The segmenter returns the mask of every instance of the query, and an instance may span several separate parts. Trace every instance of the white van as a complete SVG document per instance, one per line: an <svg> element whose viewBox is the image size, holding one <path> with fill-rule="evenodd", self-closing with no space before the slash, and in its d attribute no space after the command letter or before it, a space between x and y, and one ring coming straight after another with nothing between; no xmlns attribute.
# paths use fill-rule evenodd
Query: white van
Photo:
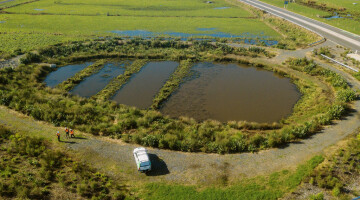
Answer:
<svg viewBox="0 0 360 200"><path fill-rule="evenodd" d="M139 148L134 149L133 154L137 165L138 171L143 172L150 171L151 169L151 163L146 149L142 147L137 147Z"/></svg>

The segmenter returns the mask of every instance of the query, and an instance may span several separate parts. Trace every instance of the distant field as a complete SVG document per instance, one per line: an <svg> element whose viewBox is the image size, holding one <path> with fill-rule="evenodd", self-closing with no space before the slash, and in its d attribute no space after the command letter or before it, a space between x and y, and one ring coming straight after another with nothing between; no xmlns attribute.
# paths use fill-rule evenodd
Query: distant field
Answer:
<svg viewBox="0 0 360 200"><path fill-rule="evenodd" d="M102 36L115 35L109 31L142 30L157 32L207 33L212 32L209 30L198 30L198 28L203 28L207 29L212 28L219 32L229 33L235 35L256 35L267 36L272 39L278 39L283 38L277 32L258 19L246 10L229 4L222 0L216 0L209 4L202 0L154 0L150 1L146 0L133 1L121 0L105 0L101 1L97 0L69 0L65 1L57 0L42 0L29 2L29 0L16 0L0 4L2 9L0 15L0 51L8 52L18 48L25 50L33 49L37 47L69 40L80 40Z"/></svg>
<svg viewBox="0 0 360 200"><path fill-rule="evenodd" d="M345 30L356 34L360 34L360 0L312 0L312 2L315 2L315 6L307 4L308 1L300 0L296 0L296 3L290 3L287 9L300 14L323 22ZM279 7L283 7L283 1L277 0L259 0ZM326 17L334 16L336 11L339 15L345 18L334 19L326 19ZM357 5L352 4L357 2Z"/></svg>
<svg viewBox="0 0 360 200"><path fill-rule="evenodd" d="M234 7L227 4L223 1L218 0L211 4L208 4L201 0L185 0L181 1L177 0L170 1L160 0L150 0L152 1L144 0L133 1L123 0L106 0L102 1L94 0L69 0L65 1L61 0L57 1L51 0L43 0L18 7L7 9L8 12L21 13L32 13L36 14L43 13L81 15L111 15L152 16L197 16L220 17L251 17L251 14L238 7Z"/></svg>
<svg viewBox="0 0 360 200"><path fill-rule="evenodd" d="M346 8L347 12L353 13L357 13L360 14L360 2L357 0L313 0L319 4L325 4L328 6L326 7L335 8ZM354 3L357 3L357 5L352 4Z"/></svg>
<svg viewBox="0 0 360 200"><path fill-rule="evenodd" d="M116 16L86 16L56 15L34 15L18 14L14 15L11 14L7 15L1 15L6 22L0 25L0 31L33 31L59 33L86 34L91 34L108 33L113 30L144 30L161 32L162 31L169 31L189 33L196 33L205 32L197 30L199 28L215 28L219 31L235 34L241 34L249 32L257 35L263 32L266 35L275 37L279 36L274 30L267 26L257 19L241 19L241 20L234 18L214 18L198 17L194 18L170 17L149 17L127 16L118 17Z"/></svg>
<svg viewBox="0 0 360 200"><path fill-rule="evenodd" d="M0 9L6 7L8 7L23 3L29 2L32 0L0 0ZM5 2L6 3L1 3L1 2Z"/></svg>

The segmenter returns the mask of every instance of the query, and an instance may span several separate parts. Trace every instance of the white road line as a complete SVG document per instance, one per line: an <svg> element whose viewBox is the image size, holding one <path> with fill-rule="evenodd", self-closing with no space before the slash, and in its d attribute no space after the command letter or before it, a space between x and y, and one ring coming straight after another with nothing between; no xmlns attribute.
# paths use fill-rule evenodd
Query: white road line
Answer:
<svg viewBox="0 0 360 200"><path fill-rule="evenodd" d="M250 1L252 2L247 4L250 4L251 6L251 3L257 5L257 6L266 8L273 11L280 13L283 15L288 17L306 24L323 31L334 36L342 39L346 41L356 45L360 48L360 42L358 41L341 34L335 32L326 28L322 27L311 22L309 22L294 16L292 16L281 11L276 10L269 7L265 5L263 5L253 1ZM247 2L246 0L242 0L243 2Z"/></svg>

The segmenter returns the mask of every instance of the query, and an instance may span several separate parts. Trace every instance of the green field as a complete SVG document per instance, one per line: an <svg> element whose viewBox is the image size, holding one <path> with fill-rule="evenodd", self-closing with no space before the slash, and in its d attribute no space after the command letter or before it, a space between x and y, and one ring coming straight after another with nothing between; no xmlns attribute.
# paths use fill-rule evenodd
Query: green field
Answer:
<svg viewBox="0 0 360 200"><path fill-rule="evenodd" d="M64 1L43 0L18 7L11 8L6 10L7 12L20 13L31 13L36 14L43 13L60 14L83 15L118 15L125 16L123 15L134 16L179 16L184 17L189 16L224 17L252 17L249 13L238 7L233 7L224 2L219 0L212 4L207 4L203 1L195 0L174 1L156 0L151 1L143 0L135 1L117 0L106 0L102 1L94 0L70 0ZM226 9L214 9L221 7L230 7ZM36 9L44 9L42 10L34 10Z"/></svg>
<svg viewBox="0 0 360 200"><path fill-rule="evenodd" d="M143 0L138 1L112 0L99 1L95 0L65 1L42 0L25 3L21 0L16 0L11 2L1 4L0 11L0 51L6 52L10 52L18 48L25 50L30 50L34 48L71 40L79 40L95 38L101 36L115 35L110 31L139 30L143 30L155 32L208 33L215 32L212 30L198 30L198 28L214 28L216 32L223 32L235 35L243 35L268 36L273 39L281 39L281 35L245 9L227 3L223 0L216 0L213 4L208 4L201 0L187 0L183 1L177 0L170 1L164 0L147 1ZM214 9L225 7L227 9Z"/></svg>
<svg viewBox="0 0 360 200"><path fill-rule="evenodd" d="M360 34L360 2L355 0L314 0L310 1L316 3L311 5L310 6L309 1L301 0L297 0L296 3L290 3L286 9L300 14L317 20L328 24L345 30L356 34ZM262 1L279 7L283 7L283 1L275 0L260 0ZM324 19L327 17L335 16L335 12L339 14L343 18L335 19ZM352 4L357 2L357 5Z"/></svg>

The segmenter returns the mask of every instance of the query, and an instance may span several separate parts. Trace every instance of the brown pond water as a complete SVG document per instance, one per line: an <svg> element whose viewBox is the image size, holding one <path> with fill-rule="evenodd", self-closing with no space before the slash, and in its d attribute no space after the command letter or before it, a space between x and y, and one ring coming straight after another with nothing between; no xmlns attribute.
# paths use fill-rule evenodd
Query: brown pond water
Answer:
<svg viewBox="0 0 360 200"><path fill-rule="evenodd" d="M131 79L117 92L113 98L118 103L137 107L143 109L150 107L153 99L165 83L166 81L175 70L179 64L179 63L171 61L162 61L160 62L150 62L143 67L138 73L133 75Z"/></svg>
<svg viewBox="0 0 360 200"><path fill-rule="evenodd" d="M187 116L198 120L215 119L223 122L233 120L240 121L244 120L258 122L275 122L291 114L293 107L302 95L289 78L280 77L269 71L263 70L253 67L241 66L233 64L199 63L192 68L193 76L184 82L180 87L164 104L160 110L164 114L172 117Z"/></svg>

